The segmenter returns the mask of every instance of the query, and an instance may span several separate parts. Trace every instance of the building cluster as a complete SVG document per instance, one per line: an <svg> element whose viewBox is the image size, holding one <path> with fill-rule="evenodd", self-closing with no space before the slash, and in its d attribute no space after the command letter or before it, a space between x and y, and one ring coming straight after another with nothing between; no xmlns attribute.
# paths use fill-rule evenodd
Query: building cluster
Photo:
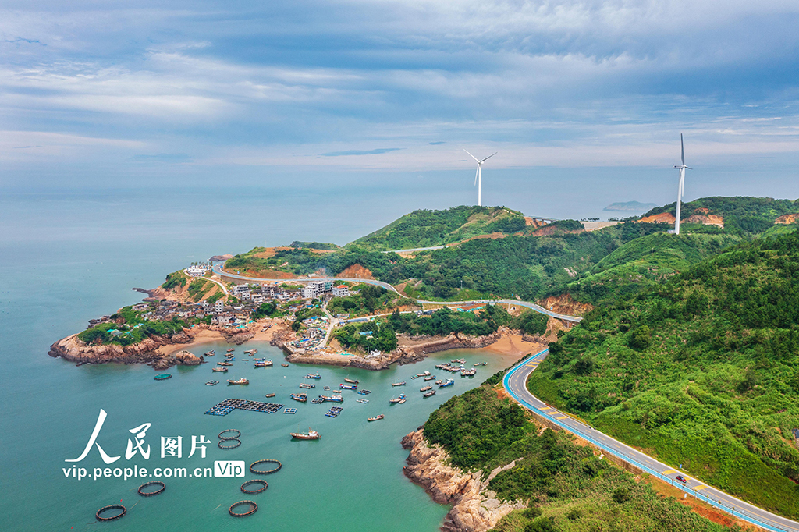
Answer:
<svg viewBox="0 0 799 532"><path fill-rule="evenodd" d="M324 347L323 342L329 325L329 321L327 317L309 317L302 321L306 328L302 338L289 343L289 347L295 350L301 350L310 351L320 349Z"/></svg>
<svg viewBox="0 0 799 532"><path fill-rule="evenodd" d="M204 262L200 263L194 263L184 270L186 274L192 277L202 277L207 272L212 269L212 264L209 262Z"/></svg>

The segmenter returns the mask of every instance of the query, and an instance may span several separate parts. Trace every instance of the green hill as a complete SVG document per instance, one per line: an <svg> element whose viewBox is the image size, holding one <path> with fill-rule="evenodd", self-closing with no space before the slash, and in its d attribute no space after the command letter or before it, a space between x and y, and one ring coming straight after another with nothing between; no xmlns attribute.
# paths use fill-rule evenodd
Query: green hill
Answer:
<svg viewBox="0 0 799 532"><path fill-rule="evenodd" d="M549 349L551 354L528 381L529 390L544 400L584 418L599 429L627 443L639 447L705 481L753 503L794 519L799 516L799 453L793 431L799 428L799 231L790 234L742 243L685 271L596 310Z"/></svg>
<svg viewBox="0 0 799 532"><path fill-rule="evenodd" d="M511 233L522 231L527 227L522 213L501 207L460 206L441 211L419 210L403 216L388 225L353 242L354 245L373 250L389 250L410 249L442 245L461 241L472 237L490 234L494 232Z"/></svg>

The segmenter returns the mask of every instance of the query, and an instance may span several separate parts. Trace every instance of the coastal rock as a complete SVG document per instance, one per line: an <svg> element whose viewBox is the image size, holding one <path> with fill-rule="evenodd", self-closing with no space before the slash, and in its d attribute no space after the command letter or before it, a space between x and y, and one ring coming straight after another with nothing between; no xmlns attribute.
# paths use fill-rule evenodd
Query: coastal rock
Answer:
<svg viewBox="0 0 799 532"><path fill-rule="evenodd" d="M470 473L448 465L448 454L439 446L430 446L424 438L423 430L419 429L405 436L402 440L402 446L410 451L404 471L405 475L414 482L420 484L435 501L442 504L452 504L453 507L446 516L441 529L448 532L483 532L494 527L499 520L513 510L526 507L521 501L511 504L496 499L496 494L487 489L488 483L501 469L513 467L513 463L495 470L483 481L483 473L479 471Z"/></svg>
<svg viewBox="0 0 799 532"><path fill-rule="evenodd" d="M200 364L205 360L202 358L197 356L192 353L185 350L181 350L173 355L179 365L187 365L191 366Z"/></svg>
<svg viewBox="0 0 799 532"><path fill-rule="evenodd" d="M223 333L226 339L229 343L233 343L237 345L241 345L251 339L255 336L254 332L247 331L245 332L238 331L236 332L232 332L227 329L221 329L220 331Z"/></svg>

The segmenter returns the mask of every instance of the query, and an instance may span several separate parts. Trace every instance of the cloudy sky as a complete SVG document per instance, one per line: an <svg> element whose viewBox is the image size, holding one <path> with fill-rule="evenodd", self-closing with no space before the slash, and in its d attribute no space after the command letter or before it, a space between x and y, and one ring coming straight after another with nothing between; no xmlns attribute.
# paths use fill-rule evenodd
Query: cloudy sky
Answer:
<svg viewBox="0 0 799 532"><path fill-rule="evenodd" d="M470 195L474 170L462 147L482 156L499 151L488 168L503 184L553 182L598 193L597 181L625 187L627 193L609 194L602 201L668 202L675 190L680 131L686 135L687 163L694 167L686 196L752 194L796 198L799 192L799 4L794 0L744 1L660 0L543 2L415 0L222 2L146 0L130 2L6 0L0 9L0 186L120 186L126 183L211 184L221 179L238 183L300 184L401 182L410 178L462 182Z"/></svg>

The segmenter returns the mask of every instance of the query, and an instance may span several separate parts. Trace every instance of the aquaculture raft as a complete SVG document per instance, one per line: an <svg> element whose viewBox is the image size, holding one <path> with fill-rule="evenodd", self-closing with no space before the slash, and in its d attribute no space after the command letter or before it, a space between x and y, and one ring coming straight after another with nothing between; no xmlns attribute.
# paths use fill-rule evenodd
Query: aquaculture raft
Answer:
<svg viewBox="0 0 799 532"><path fill-rule="evenodd" d="M274 473L278 471L282 468L282 463L275 459L263 459L252 463L249 467L250 472L256 474L269 474ZM256 466L260 464L264 464L267 463L277 464L276 467L270 470L262 470L256 469Z"/></svg>
<svg viewBox="0 0 799 532"><path fill-rule="evenodd" d="M268 413L274 413L283 408L283 404L271 403L266 403L255 401L240 399L233 399L229 398L211 407L205 414L220 416L224 416L236 409Z"/></svg>
<svg viewBox="0 0 799 532"><path fill-rule="evenodd" d="M240 488L243 493L248 494L256 494L265 491L268 487L268 482L261 480L250 480L243 483ZM252 490L248 487L255 484L261 485L259 489Z"/></svg>
<svg viewBox="0 0 799 532"><path fill-rule="evenodd" d="M237 438L227 438L221 439L218 443L218 448L224 450L228 450L237 448L241 445L241 441Z"/></svg>
<svg viewBox="0 0 799 532"><path fill-rule="evenodd" d="M229 511L229 515L236 517L242 517L250 515L257 511L257 504L252 501L240 501L230 506ZM245 512L237 512L234 510L237 506L249 505L250 509Z"/></svg>
<svg viewBox="0 0 799 532"><path fill-rule="evenodd" d="M96 512L96 516L97 520L102 521L110 521L118 519L122 517L126 514L126 509L124 505L118 504L111 504L113 505L108 505L100 509ZM116 515L109 517L104 517L100 514L109 510L122 510L122 512Z"/></svg>
<svg viewBox="0 0 799 532"><path fill-rule="evenodd" d="M241 435L241 431L237 429L226 429L218 434L218 438L222 440L234 439L238 439ZM237 433L234 435L227 435L227 433Z"/></svg>
<svg viewBox="0 0 799 532"><path fill-rule="evenodd" d="M151 481L141 485L138 489L138 494L145 497L155 496L161 493L165 490L165 483L160 481ZM160 486L160 488L155 491L142 491L149 486Z"/></svg>

